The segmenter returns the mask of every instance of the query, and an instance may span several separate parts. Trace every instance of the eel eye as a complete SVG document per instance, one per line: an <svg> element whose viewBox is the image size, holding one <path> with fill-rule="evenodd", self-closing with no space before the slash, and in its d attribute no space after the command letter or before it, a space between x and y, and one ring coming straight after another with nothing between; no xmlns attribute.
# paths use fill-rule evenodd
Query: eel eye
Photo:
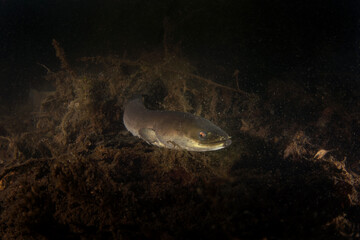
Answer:
<svg viewBox="0 0 360 240"><path fill-rule="evenodd" d="M205 138L207 135L205 132L201 131L199 133L200 138Z"/></svg>

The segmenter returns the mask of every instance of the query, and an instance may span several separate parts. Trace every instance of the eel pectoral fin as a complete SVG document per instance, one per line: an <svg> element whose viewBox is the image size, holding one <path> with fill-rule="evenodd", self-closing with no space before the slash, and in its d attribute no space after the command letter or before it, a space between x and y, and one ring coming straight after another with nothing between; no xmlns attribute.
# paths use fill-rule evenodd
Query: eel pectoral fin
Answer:
<svg viewBox="0 0 360 240"><path fill-rule="evenodd" d="M149 128L142 128L139 130L139 134L141 137L143 139L150 144L153 144L158 141L156 134L154 130Z"/></svg>

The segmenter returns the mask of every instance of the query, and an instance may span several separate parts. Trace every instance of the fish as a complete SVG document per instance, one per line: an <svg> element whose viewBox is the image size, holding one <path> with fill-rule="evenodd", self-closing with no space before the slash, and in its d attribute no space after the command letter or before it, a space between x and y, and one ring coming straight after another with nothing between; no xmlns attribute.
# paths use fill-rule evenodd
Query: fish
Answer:
<svg viewBox="0 0 360 240"><path fill-rule="evenodd" d="M192 114L184 112L171 111L149 110L144 105L141 97L137 97L127 102L124 107L123 121L126 128L133 135L142 139L148 143L156 146L165 148L198 152L213 151L227 147L232 143L231 138L226 132L208 120Z"/></svg>

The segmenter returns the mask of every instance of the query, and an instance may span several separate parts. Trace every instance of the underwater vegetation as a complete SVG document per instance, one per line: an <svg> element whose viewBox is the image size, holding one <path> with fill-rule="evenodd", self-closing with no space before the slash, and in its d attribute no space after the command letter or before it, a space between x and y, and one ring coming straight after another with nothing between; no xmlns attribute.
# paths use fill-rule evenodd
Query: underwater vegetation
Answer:
<svg viewBox="0 0 360 240"><path fill-rule="evenodd" d="M116 56L81 57L75 64L69 64L59 43L54 40L53 45L61 64L60 71L49 71L45 77L57 89L43 98L39 109L22 110L18 115L0 116L0 235L5 239L60 239L294 239L309 238L343 239L359 237L360 211L359 203L360 105L338 100L326 87L320 86L311 93L290 75L268 81L267 92L262 94L248 93L240 89L237 72L227 86L199 75L191 61L172 53L166 48L165 54L157 52L147 53L134 60ZM127 132L122 122L123 106L127 99L141 92L149 109L162 109L188 112L209 119L232 136L233 144L220 151L203 153L171 150L149 145Z"/></svg>

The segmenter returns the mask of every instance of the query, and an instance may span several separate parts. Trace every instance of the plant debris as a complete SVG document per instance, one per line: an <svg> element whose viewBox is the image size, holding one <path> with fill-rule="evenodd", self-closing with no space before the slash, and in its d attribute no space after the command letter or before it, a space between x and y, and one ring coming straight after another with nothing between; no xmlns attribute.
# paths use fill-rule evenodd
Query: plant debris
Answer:
<svg viewBox="0 0 360 240"><path fill-rule="evenodd" d="M129 60L116 56L80 58L75 67L70 66L60 45L54 40L57 57L61 60L61 70L57 72L48 71L46 79L54 83L56 90L42 99L40 110L15 117L1 117L0 123L0 235L5 239L49 239L56 235L60 239L224 239L281 239L334 236L338 239L359 237L360 212L359 201L359 140L358 136L360 119L359 107L335 104L331 97L325 99L308 94L305 89L294 83L290 85L280 80L272 80L266 97L240 90L236 71L236 88L219 84L197 75L196 69L184 58L169 55L165 58L156 53L145 55L137 60ZM143 93L149 108L190 112L211 120L231 134L234 141L229 148L215 152L197 153L164 149L149 145L127 133L122 121L123 103L133 95ZM338 149L331 152L323 149Z"/></svg>

